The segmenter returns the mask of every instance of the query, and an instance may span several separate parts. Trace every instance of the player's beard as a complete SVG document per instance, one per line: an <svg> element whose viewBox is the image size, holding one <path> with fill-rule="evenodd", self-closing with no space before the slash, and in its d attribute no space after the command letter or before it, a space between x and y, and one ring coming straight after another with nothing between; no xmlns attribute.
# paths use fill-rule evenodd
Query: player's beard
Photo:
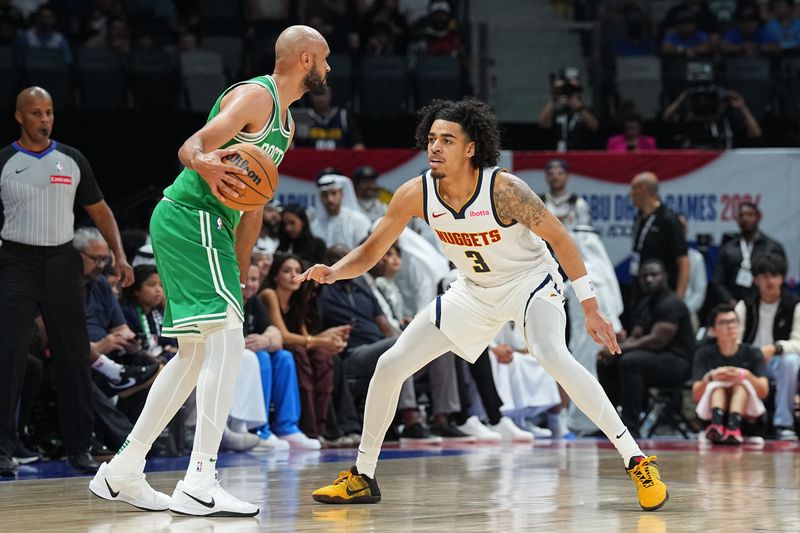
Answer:
<svg viewBox="0 0 800 533"><path fill-rule="evenodd" d="M307 74L303 80L304 89L309 93L318 95L323 93L326 86L326 79L320 76L317 70L316 62L314 62L312 66L312 70Z"/></svg>
<svg viewBox="0 0 800 533"><path fill-rule="evenodd" d="M431 177L434 179L438 180L443 178L447 175L442 171L438 170L431 170Z"/></svg>

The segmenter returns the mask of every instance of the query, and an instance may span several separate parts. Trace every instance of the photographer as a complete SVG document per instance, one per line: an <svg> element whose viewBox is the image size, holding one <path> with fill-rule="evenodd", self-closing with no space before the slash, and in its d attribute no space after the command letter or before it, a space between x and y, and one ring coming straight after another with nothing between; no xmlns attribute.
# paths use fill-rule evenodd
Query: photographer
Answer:
<svg viewBox="0 0 800 533"><path fill-rule="evenodd" d="M760 126L740 94L712 85L685 89L666 109L663 114L663 120L667 123L683 125L684 130L676 137L680 146L687 148L730 149L743 138L752 139L761 138L763 134Z"/></svg>
<svg viewBox="0 0 800 533"><path fill-rule="evenodd" d="M554 130L556 142L556 149L561 152L569 150L584 149L591 147L590 141L592 132L598 131L599 122L593 113L587 108L582 99L582 92L583 88L580 78L579 72L576 68L568 67L550 75L550 79L552 99L546 103L539 115L537 122L541 128Z"/></svg>

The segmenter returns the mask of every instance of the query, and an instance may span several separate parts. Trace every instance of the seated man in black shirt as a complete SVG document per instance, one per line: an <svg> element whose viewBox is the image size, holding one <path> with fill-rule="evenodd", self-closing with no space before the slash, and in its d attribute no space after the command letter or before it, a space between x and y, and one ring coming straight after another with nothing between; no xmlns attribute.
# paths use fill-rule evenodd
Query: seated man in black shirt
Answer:
<svg viewBox="0 0 800 533"><path fill-rule="evenodd" d="M639 438L640 418L645 387L659 387L680 388L689 373L691 359L694 348L694 337L688 308L672 289L668 288L666 268L660 260L652 259L644 262L639 272L639 281L644 297L635 309L632 332L627 338L623 335L619 343L623 353L616 359L604 348L599 354L598 374L612 401L621 395L616 389L621 390L622 419L635 438Z"/></svg>
<svg viewBox="0 0 800 533"><path fill-rule="evenodd" d="M748 344L738 342L741 335L741 324L733 306L729 304L721 304L714 308L709 317L709 331L717 342L703 346L694 354L692 396L697 405L697 415L704 420L711 420L705 431L707 439L713 443L740 444L744 442L741 431L742 417L756 418L766 412L762 400L769 393L766 364L760 350Z"/></svg>
<svg viewBox="0 0 800 533"><path fill-rule="evenodd" d="M323 320L322 329L341 325L352 324L347 347L341 354L343 368L347 377L363 381L364 392L374 372L379 357L394 344L400 332L392 328L366 281L361 276L350 280L343 280L322 287L318 303ZM436 436L443 438L475 441L474 437L467 436L449 422L447 415L461 411L453 354L447 354L428 364L426 368L430 376L433 420L432 433ZM434 440L419 420L413 383L410 378L405 382L401 391L398 407L402 413L404 427L401 440L409 439L414 442ZM326 252L326 264L333 264L350 250L341 245L335 245Z"/></svg>

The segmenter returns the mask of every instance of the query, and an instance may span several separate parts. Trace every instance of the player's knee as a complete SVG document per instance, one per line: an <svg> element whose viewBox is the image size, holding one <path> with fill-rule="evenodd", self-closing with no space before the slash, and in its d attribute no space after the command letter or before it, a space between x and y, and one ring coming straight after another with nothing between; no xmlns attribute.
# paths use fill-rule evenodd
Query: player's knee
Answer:
<svg viewBox="0 0 800 533"><path fill-rule="evenodd" d="M395 382L402 382L411 374L404 367L402 357L390 350L379 357L372 380L376 386L388 386Z"/></svg>

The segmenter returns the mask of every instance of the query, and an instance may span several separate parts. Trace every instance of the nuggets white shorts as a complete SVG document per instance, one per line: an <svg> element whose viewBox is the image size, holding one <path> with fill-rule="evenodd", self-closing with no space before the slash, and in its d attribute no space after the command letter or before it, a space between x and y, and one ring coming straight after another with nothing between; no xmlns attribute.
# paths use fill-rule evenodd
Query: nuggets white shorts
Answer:
<svg viewBox="0 0 800 533"><path fill-rule="evenodd" d="M504 324L510 320L524 328L526 321L526 313L532 301L537 298L551 303L556 311L565 315L562 277L555 271L534 271L513 282L494 287L481 287L460 275L443 295L439 296L419 313L428 313L430 319L450 340L456 347L455 353L471 363L475 361L490 344ZM554 335L564 335L565 331L557 331ZM533 339L527 339L529 346L533 345Z"/></svg>

